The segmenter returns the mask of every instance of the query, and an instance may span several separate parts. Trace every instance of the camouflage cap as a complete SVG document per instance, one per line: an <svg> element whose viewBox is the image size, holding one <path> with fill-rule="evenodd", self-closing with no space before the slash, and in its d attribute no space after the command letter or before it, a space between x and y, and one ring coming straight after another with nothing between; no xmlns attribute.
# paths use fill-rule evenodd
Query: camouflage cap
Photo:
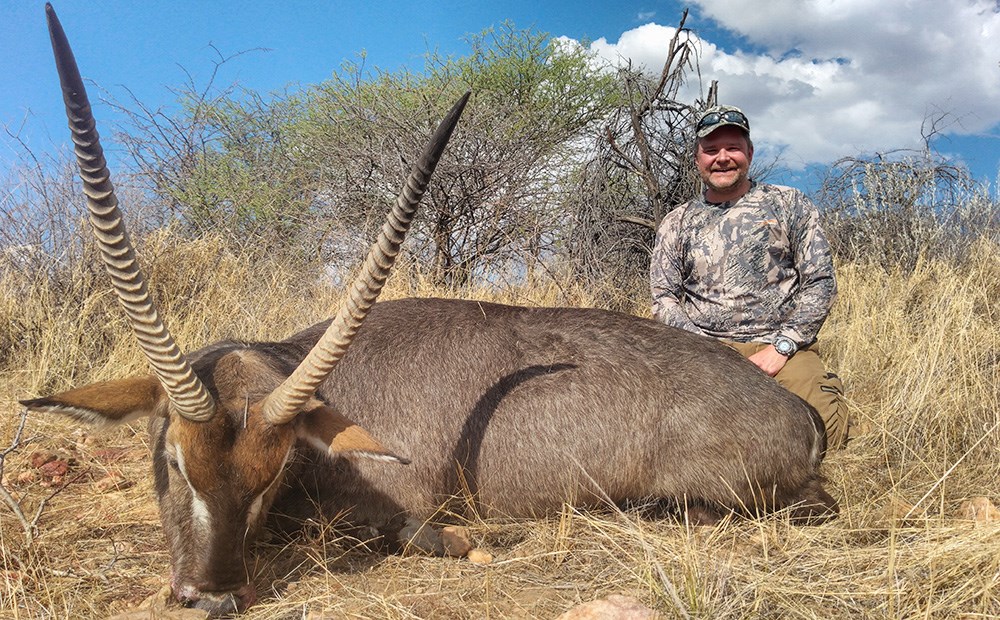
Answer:
<svg viewBox="0 0 1000 620"><path fill-rule="evenodd" d="M735 126L740 128L749 136L750 130L749 121L743 112L737 107L725 105L718 105L704 110L699 118L696 128L698 138L704 138L716 130L724 126Z"/></svg>

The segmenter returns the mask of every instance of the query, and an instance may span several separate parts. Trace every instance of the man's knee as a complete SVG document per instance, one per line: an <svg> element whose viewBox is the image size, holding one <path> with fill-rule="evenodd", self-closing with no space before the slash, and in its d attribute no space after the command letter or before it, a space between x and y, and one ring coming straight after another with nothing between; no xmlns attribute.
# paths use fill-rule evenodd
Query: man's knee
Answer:
<svg viewBox="0 0 1000 620"><path fill-rule="evenodd" d="M842 383L835 373L826 373L818 380L818 388L813 399L807 399L817 410L825 425L828 442L828 449L836 449L844 447L850 438L850 422Z"/></svg>
<svg viewBox="0 0 1000 620"><path fill-rule="evenodd" d="M815 345L799 351L775 377L782 386L805 400L816 409L825 424L829 450L844 447L851 437L851 426L842 382L836 374L826 370ZM743 343L724 341L727 345L741 353L744 357L748 357L767 345L753 342Z"/></svg>
<svg viewBox="0 0 1000 620"><path fill-rule="evenodd" d="M835 374L826 370L816 351L808 349L797 354L789 362L783 372L776 377L782 385L805 400L816 409L825 424L829 450L843 447L850 438L850 424L842 380Z"/></svg>

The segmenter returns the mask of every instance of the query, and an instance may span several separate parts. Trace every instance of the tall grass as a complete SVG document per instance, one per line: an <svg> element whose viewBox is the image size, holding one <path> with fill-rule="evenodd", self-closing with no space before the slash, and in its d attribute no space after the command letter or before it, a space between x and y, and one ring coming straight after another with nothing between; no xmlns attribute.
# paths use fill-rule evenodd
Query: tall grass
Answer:
<svg viewBox="0 0 1000 620"><path fill-rule="evenodd" d="M632 513L564 511L562 517L518 523L470 522L474 541L494 554L496 561L487 567L441 558L365 555L320 523L290 543L266 545L256 567L263 599L248 618L326 616L411 618L554 617L577 602L616 592L637 596L669 618L983 618L1000 616L1000 560L997 524L977 526L958 518L961 502L979 494L1000 502L1000 245L983 236L970 247L963 261L919 257L904 270L861 260L838 265L840 295L820 338L823 355L845 380L860 435L846 450L830 455L824 467L830 491L842 501L842 518L821 527L792 527L781 516L691 529ZM29 514L53 492L38 481L18 482L33 450L50 450L74 459L72 481L45 505L31 547L5 505L0 506L0 618L98 617L134 605L166 583L168 559L159 533L141 424L93 437L60 420L31 415L24 436L35 440L9 452L4 459L4 483ZM9 263L0 270L0 426L0 452L7 446L18 422L16 399L147 370L104 278L85 250L60 278ZM189 350L222 338L276 339L330 315L343 293L319 272L293 269L214 237L186 241L168 227L139 237L139 252L157 300L177 340ZM526 285L441 290L432 286L415 265L405 265L391 277L385 297L420 296L474 297L530 305L601 305L623 292L541 277ZM112 471L135 483L130 489L97 492L91 483ZM644 294L634 295L634 312L647 312Z"/></svg>

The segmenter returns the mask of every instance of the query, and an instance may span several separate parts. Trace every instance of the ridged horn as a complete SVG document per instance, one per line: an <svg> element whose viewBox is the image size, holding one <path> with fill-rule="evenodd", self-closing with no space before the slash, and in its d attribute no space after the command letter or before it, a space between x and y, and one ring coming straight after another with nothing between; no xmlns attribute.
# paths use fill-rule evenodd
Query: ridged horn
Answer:
<svg viewBox="0 0 1000 620"><path fill-rule="evenodd" d="M213 399L196 375L159 317L137 263L132 245L121 216L89 101L74 57L62 27L50 3L46 3L47 21L68 120L91 222L104 264L141 347L172 402L174 411L191 421L204 421L211 418L215 410Z"/></svg>
<svg viewBox="0 0 1000 620"><path fill-rule="evenodd" d="M440 123L410 174L375 242L369 251L361 271L350 287L349 296L326 331L307 356L287 379L269 395L263 405L263 414L268 422L275 425L285 424L294 419L346 352L353 338L381 291L429 182L430 178L471 94L466 92Z"/></svg>

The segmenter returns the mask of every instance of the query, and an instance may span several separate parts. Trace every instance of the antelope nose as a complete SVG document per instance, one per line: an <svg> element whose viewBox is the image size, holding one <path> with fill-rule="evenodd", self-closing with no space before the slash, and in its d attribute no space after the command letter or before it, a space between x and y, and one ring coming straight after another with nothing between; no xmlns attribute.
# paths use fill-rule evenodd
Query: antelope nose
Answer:
<svg viewBox="0 0 1000 620"><path fill-rule="evenodd" d="M236 590L228 592L207 592L190 585L181 586L175 590L175 596L180 603L186 607L207 611L211 618L223 617L242 612L255 603L257 599L255 589L250 583Z"/></svg>

